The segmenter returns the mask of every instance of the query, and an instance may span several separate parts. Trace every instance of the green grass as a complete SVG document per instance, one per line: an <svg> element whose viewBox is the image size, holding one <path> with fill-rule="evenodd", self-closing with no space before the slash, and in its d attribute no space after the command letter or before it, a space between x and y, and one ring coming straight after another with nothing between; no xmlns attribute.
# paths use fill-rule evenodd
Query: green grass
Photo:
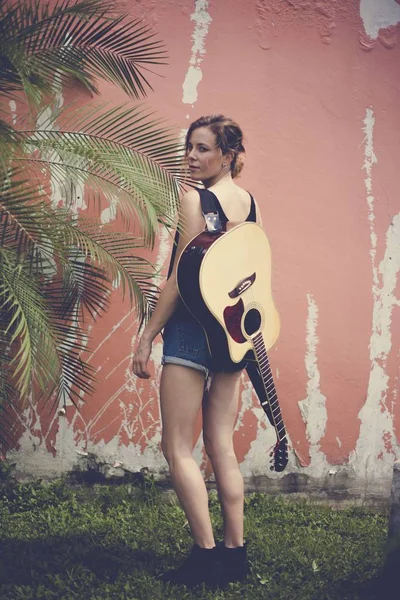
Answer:
<svg viewBox="0 0 400 600"><path fill-rule="evenodd" d="M192 543L184 515L177 505L165 502L152 484L140 487L129 485L98 485L90 487L69 486L63 481L50 484L33 483L4 485L0 493L0 600L54 599L109 600L213 599L350 600L375 598L375 582L383 563L387 516L365 512L359 509L340 510L258 494L246 497L245 523L252 574L247 584L232 584L227 591L201 589L191 591L179 586L166 586L157 580L157 575L166 569L178 565ZM222 522L219 507L215 494L211 494L210 505L216 532L221 536Z"/></svg>

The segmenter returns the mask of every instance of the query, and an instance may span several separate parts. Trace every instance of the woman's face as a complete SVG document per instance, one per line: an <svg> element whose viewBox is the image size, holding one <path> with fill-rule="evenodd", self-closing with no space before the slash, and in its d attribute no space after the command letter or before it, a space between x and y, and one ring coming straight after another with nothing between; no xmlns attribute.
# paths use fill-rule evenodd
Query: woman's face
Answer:
<svg viewBox="0 0 400 600"><path fill-rule="evenodd" d="M190 171L191 179L207 182L212 181L220 175L224 164L229 167L229 162L228 157L224 157L221 150L217 145L216 136L208 127L199 127L192 132L188 142L187 155L188 166Z"/></svg>

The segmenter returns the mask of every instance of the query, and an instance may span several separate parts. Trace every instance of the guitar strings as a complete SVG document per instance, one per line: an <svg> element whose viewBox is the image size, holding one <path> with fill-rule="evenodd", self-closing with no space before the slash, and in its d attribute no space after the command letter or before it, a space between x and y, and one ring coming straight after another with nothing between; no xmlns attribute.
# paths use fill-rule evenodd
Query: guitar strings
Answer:
<svg viewBox="0 0 400 600"><path fill-rule="evenodd" d="M283 427L283 433L282 438L277 425L276 420L274 413L274 408L272 407L270 397L266 384L262 375L262 368L260 364L260 360L257 355L257 351L254 340L256 336L252 336L251 338L253 346L255 353L255 357L260 370L265 392L267 397L267 401L270 408L271 413L277 435L279 441L286 436L285 428L283 422L282 416L280 414L280 420ZM245 300L247 305L250 304L250 310L254 309L258 309L260 313L260 325L258 331L262 336L262 320L263 314L258 308L259 305L255 298L252 288L252 285L242 294ZM263 343L263 348L265 352L269 369L272 377L272 371L269 363L268 356L266 352L265 343L262 337ZM276 396L276 390L275 393ZM279 403L278 406L279 409Z"/></svg>
<svg viewBox="0 0 400 600"><path fill-rule="evenodd" d="M281 432L279 431L274 413L275 408L273 409L268 391L266 383L262 374L262 368L260 365L260 361L257 355L257 352L254 340L255 336L251 336L252 343L256 360L259 367L268 405L270 409L275 431L277 437L277 441L273 453L275 456L275 451L279 448L282 441L286 440L287 437L286 430L278 400L275 385L273 385L275 396L274 404L276 404L278 409L278 415L280 422ZM247 305L250 304L250 310L255 309L259 311L260 315L260 325L257 332L261 334L263 344L263 348L266 355L267 363L272 381L273 383L273 376L262 332L263 327L262 326L264 314L260 309L260 305L256 300L253 292L252 285L243 293L243 299Z"/></svg>

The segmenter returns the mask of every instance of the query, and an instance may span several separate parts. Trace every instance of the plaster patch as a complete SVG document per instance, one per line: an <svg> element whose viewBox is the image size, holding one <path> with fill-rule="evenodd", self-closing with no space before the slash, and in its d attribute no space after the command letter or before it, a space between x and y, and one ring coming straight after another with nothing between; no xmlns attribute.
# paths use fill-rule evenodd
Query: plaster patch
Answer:
<svg viewBox="0 0 400 600"><path fill-rule="evenodd" d="M364 167L367 175L365 182L371 240L371 256L373 276L372 294L373 298L372 330L370 340L370 357L371 365L366 402L359 413L360 424L360 432L356 447L349 459L357 473L364 475L367 482L377 477L390 479L394 457L399 449L396 439L391 409L387 405L387 394L389 377L386 371L388 357L392 347L391 332L391 323L393 307L399 303L395 295L398 274L400 270L400 213L395 215L387 230L384 256L377 268L376 261L376 253L377 235L374 228L374 198L372 194L372 167L377 161L373 148L373 136L375 120L372 109L368 107L364 121L365 144L364 153Z"/></svg>
<svg viewBox="0 0 400 600"><path fill-rule="evenodd" d="M195 10L190 19L195 22L195 27L192 36L193 43L191 51L190 65L186 74L183 86L183 97L182 102L186 104L194 104L197 100L197 89L202 77L202 71L200 67L205 51L205 41L212 19L208 12L208 6L209 4L207 0L195 0Z"/></svg>
<svg viewBox="0 0 400 600"><path fill-rule="evenodd" d="M257 422L263 422L269 424L266 428L258 426L256 438L251 442L250 449L247 453L245 459L241 465L241 471L244 477L249 477L268 474L268 477L275 478L281 478L280 474L270 470L270 450L276 445L276 434L274 428L270 425L262 408L258 406L254 406L252 394L253 394L253 386L247 378L244 383L244 388L242 392L242 406L241 411L242 417L247 410L251 410L257 418ZM293 461L290 461L285 473L287 473Z"/></svg>
<svg viewBox="0 0 400 600"><path fill-rule="evenodd" d="M308 314L306 326L306 346L305 365L308 377L307 386L307 398L298 402L302 417L306 425L306 435L310 445L310 469L315 476L322 475L326 469L326 460L325 456L320 449L320 441L325 434L327 422L326 398L322 393L320 389L320 376L318 365L317 347L319 341L317 333L318 317L318 307L312 295L307 293L308 309Z"/></svg>
<svg viewBox="0 0 400 600"><path fill-rule="evenodd" d="M98 461L111 465L121 463L126 470L136 472L145 467L153 473L165 472L166 466L159 452L159 441L156 437L148 443L144 452L137 444L122 445L118 435L113 437L108 443L101 439L97 444L89 440L84 445L76 440L76 436L72 426L66 417L60 420L60 424L56 439L57 454L53 455L47 451L45 444L33 435L32 431L26 430L22 436L19 443L20 447L18 451L14 450L7 454L7 458L16 464L16 469L19 474L28 477L56 478L76 468L79 462L79 457L85 456L89 453L94 455Z"/></svg>
<svg viewBox="0 0 400 600"><path fill-rule="evenodd" d="M15 101L14 100L10 100L9 103L11 114L12 122L15 127L17 120L17 106Z"/></svg>
<svg viewBox="0 0 400 600"><path fill-rule="evenodd" d="M395 0L360 0L360 15L362 19L365 31L370 38L377 39L379 34L379 30L393 26L400 22L400 7Z"/></svg>
<svg viewBox="0 0 400 600"><path fill-rule="evenodd" d="M116 198L113 198L109 200L109 206L102 210L100 218L102 224L110 223L111 222L116 220L117 212L117 203L115 199Z"/></svg>
<svg viewBox="0 0 400 600"><path fill-rule="evenodd" d="M363 131L365 135L364 142L365 142L364 153L364 163L362 168L367 173L364 181L366 192L366 196L368 208L368 218L370 234L371 247L369 251L372 263L373 277L374 285L378 286L378 276L375 264L377 237L375 230L374 197L372 193L372 171L373 165L377 163L377 158L374 152L373 143L373 133L375 122L374 114L372 109L368 108L366 112L366 116L363 122L364 126Z"/></svg>

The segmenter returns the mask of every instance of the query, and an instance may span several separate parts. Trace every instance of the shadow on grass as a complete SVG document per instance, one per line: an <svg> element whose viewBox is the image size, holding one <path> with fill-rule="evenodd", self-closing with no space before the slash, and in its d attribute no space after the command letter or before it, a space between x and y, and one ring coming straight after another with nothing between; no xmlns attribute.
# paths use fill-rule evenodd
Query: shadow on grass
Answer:
<svg viewBox="0 0 400 600"><path fill-rule="evenodd" d="M78 585L82 585L82 590L88 580L97 581L96 585L114 584L119 577L128 577L135 573L142 579L147 577L154 578L163 570L172 566L170 557L147 550L136 549L123 544L108 544L101 535L83 536L61 537L50 536L46 538L29 541L7 540L2 544L0 552L0 581L5 586L31 586L35 588L39 585L52 579L73 577ZM380 600L398 600L397 595L392 596L383 575L361 582L345 580L322 584L319 591L310 592L304 596L310 600ZM271 591L262 586L255 577L253 569L253 575L241 589L246 600L272 598ZM286 600L303 599L302 590L294 588L290 591L296 595ZM171 589L164 597L169 598L176 597ZM232 589L232 597L228 591L226 598L238 597ZM198 597L190 595L185 597Z"/></svg>
<svg viewBox="0 0 400 600"><path fill-rule="evenodd" d="M135 570L145 571L152 576L156 576L164 559L153 552L148 550L133 549L123 544L117 545L108 545L98 536L88 539L88 536L66 537L51 537L29 541L7 540L3 541L0 551L0 581L4 584L10 584L29 585L40 580L44 577L62 575L69 571L79 568L93 573L97 579L112 582L122 573L128 574Z"/></svg>
<svg viewBox="0 0 400 600"><path fill-rule="evenodd" d="M351 600L355 599L366 600L399 600L400 595L399 586L400 558L400 552L395 555L389 556L380 572L375 576L360 582L355 582L348 580L344 580L338 584L336 591L338 599L344 598Z"/></svg>

